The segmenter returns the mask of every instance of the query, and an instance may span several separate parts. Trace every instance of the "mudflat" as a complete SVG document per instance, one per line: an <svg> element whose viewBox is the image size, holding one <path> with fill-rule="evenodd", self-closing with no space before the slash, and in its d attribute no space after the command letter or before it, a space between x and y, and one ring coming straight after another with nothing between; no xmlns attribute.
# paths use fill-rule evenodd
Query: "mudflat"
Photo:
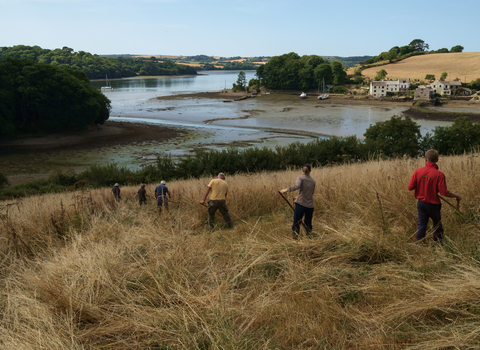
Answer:
<svg viewBox="0 0 480 350"><path fill-rule="evenodd" d="M1 153L21 153L22 151L68 149L93 149L103 147L108 147L122 145L129 145L137 143L145 143L156 144L165 142L182 136L186 133L182 129L162 126L141 124L137 123L126 123L111 121L106 121L105 123L89 130L73 133L53 134L43 137L31 137L12 140L0 140L0 149Z"/></svg>
<svg viewBox="0 0 480 350"><path fill-rule="evenodd" d="M141 164L147 161L142 159L149 157L149 162L154 161L156 155L161 155L161 148L179 142L189 132L179 128L133 123L127 123L108 121L104 124L93 129L76 133L52 134L45 137L31 137L13 140L0 140L0 171L6 175L12 185L40 178L48 177L50 171L57 169L64 170L68 169L78 172L88 168L91 164L104 164L114 162L121 158L127 162Z"/></svg>

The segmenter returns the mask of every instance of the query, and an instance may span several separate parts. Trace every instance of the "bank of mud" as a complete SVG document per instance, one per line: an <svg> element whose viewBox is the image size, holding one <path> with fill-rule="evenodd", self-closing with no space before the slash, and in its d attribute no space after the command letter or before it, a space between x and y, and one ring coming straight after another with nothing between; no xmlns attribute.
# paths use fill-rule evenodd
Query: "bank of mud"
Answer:
<svg viewBox="0 0 480 350"><path fill-rule="evenodd" d="M476 108L480 107L479 103L470 103L467 101L449 101L449 102L441 104L440 107L434 107L432 103L427 103L427 102L416 105L413 106L404 112L405 115L415 119L438 121L454 122L456 118L461 117L469 117L472 122L476 123L480 121L480 108L478 113L460 112L442 111L441 108Z"/></svg>

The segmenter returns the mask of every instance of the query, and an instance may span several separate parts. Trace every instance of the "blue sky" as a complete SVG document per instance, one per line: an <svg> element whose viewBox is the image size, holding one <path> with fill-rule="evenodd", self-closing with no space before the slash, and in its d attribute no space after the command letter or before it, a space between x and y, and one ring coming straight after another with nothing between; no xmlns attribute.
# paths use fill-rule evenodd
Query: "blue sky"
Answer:
<svg viewBox="0 0 480 350"><path fill-rule="evenodd" d="M447 1L443 0L404 0L400 1L380 0L357 1L349 0L339 1L259 0L255 1L239 0L196 1L190 0L0 0L0 46L28 45L51 49L67 46L77 51L84 51L96 54L136 54L195 55L199 54L225 56L272 56L287 53L346 56L376 55L393 47L407 45L414 39L421 39L430 45L431 50L458 45L464 46L466 52L480 52L478 21L480 10L480 0Z"/></svg>

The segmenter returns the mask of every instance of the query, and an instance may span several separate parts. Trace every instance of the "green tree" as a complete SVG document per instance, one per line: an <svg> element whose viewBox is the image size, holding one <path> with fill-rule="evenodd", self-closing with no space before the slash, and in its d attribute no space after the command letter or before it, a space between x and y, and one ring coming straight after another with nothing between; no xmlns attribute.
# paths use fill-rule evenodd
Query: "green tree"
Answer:
<svg viewBox="0 0 480 350"><path fill-rule="evenodd" d="M411 46L417 51L425 51L429 49L429 45L424 42L423 40L419 39L415 39L411 42L410 42L409 46Z"/></svg>
<svg viewBox="0 0 480 350"><path fill-rule="evenodd" d="M74 131L81 130L92 124L102 124L109 118L110 101L99 91L92 87L85 73L77 70L59 68L53 65L38 63L28 59L22 59L7 57L0 61L0 88L0 94L3 99L1 104L2 118L10 131L13 124L15 131L42 132L57 132L69 130Z"/></svg>
<svg viewBox="0 0 480 350"><path fill-rule="evenodd" d="M397 46L395 46L390 49L387 55L387 59L390 61L396 58L397 58L398 55L400 51L400 48Z"/></svg>
<svg viewBox="0 0 480 350"><path fill-rule="evenodd" d="M333 83L333 74L331 65L327 63L323 63L318 66L314 69L314 75L317 86L322 83L325 82L325 84L329 84Z"/></svg>
<svg viewBox="0 0 480 350"><path fill-rule="evenodd" d="M457 46L453 46L450 51L450 52L454 53L455 52L463 52L464 48L464 47L460 45L455 45Z"/></svg>
<svg viewBox="0 0 480 350"><path fill-rule="evenodd" d="M340 61L336 60L334 60L331 65L332 69L333 77L333 82L335 85L339 85L344 84L346 76L347 75Z"/></svg>
<svg viewBox="0 0 480 350"><path fill-rule="evenodd" d="M388 73L383 69L379 70L381 71L377 71L377 73L375 77L374 76L374 80L378 81L381 80L385 79Z"/></svg>
<svg viewBox="0 0 480 350"><path fill-rule="evenodd" d="M435 80L435 75L431 74L427 74L425 77L426 80Z"/></svg>
<svg viewBox="0 0 480 350"><path fill-rule="evenodd" d="M380 152L387 156L402 156L405 154L412 157L416 157L419 153L421 136L420 130L420 126L408 117L403 118L398 116L392 116L390 120L383 122L377 122L376 124L369 127L364 134L367 147L371 152Z"/></svg>
<svg viewBox="0 0 480 350"><path fill-rule="evenodd" d="M479 78L475 80L474 80L469 83L469 87L472 89L476 90L480 90L480 78Z"/></svg>
<svg viewBox="0 0 480 350"><path fill-rule="evenodd" d="M480 148L480 124L473 124L469 117L458 117L451 126L437 126L434 130L434 135L432 138L433 147L440 153L445 155L450 154L460 154L466 151L470 151L474 148Z"/></svg>
<svg viewBox="0 0 480 350"><path fill-rule="evenodd" d="M446 72L442 72L441 76L439 80L441 81L445 81L446 77L447 79L448 73Z"/></svg>
<svg viewBox="0 0 480 350"><path fill-rule="evenodd" d="M364 82L364 78L360 75L356 76L353 79L353 81L357 84L363 84Z"/></svg>
<svg viewBox="0 0 480 350"><path fill-rule="evenodd" d="M240 71L237 80L235 85L234 83L234 88L235 86L237 90L244 91L247 83L246 79L246 75L244 71Z"/></svg>

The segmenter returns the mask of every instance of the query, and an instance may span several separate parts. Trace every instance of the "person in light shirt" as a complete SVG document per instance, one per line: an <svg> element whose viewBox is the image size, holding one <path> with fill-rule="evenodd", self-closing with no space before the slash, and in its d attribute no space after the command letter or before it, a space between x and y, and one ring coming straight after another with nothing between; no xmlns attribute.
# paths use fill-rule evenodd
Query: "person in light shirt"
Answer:
<svg viewBox="0 0 480 350"><path fill-rule="evenodd" d="M211 180L207 187L204 197L200 204L204 204L209 194L210 196L208 203L208 221L211 232L215 227L214 223L215 215L216 211L218 210L225 220L230 228L233 228L233 223L227 208L226 203L226 199L228 192L228 185L225 179L225 173L219 173L216 179Z"/></svg>
<svg viewBox="0 0 480 350"><path fill-rule="evenodd" d="M294 219L293 217L292 234L294 239L298 239L300 231L300 227L303 217L305 217L305 227L307 231L307 236L311 236L312 226L312 222L314 207L313 195L315 190L315 182L310 175L311 171L311 165L306 164L302 166L302 175L298 176L294 185L280 191L282 194L299 190L299 192L295 200Z"/></svg>

